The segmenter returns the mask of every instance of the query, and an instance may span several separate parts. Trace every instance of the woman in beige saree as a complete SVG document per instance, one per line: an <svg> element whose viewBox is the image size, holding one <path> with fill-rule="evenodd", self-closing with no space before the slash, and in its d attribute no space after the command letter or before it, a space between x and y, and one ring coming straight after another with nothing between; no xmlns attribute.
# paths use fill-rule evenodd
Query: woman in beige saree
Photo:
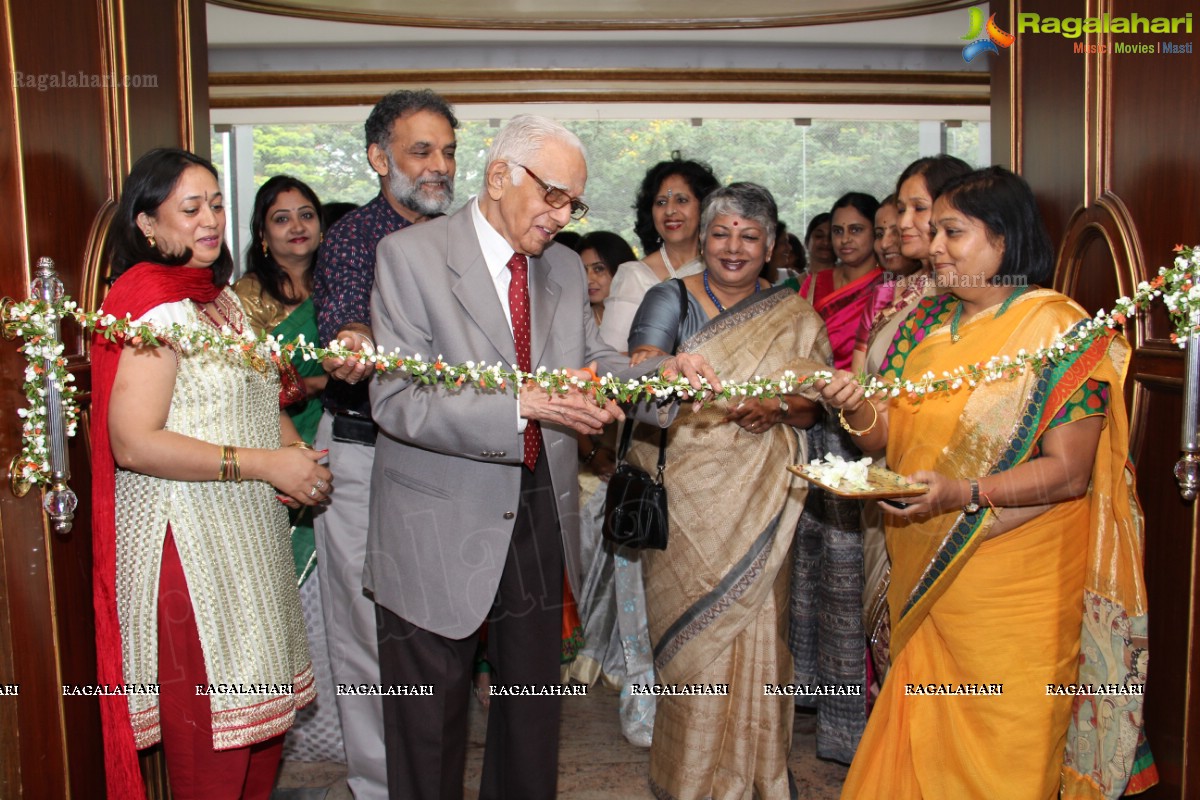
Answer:
<svg viewBox="0 0 1200 800"><path fill-rule="evenodd" d="M671 528L668 549L643 553L649 623L659 687L669 690L700 688L700 694L659 695L651 752L650 783L657 798L743 800L789 796L788 753L792 728L793 698L787 695L767 696L764 686L791 683L792 665L786 639L791 543L807 490L784 468L802 457L797 429L816 421L815 403L798 395L682 409L672 426L665 473ZM822 321L808 303L786 288L772 290L756 277L770 254L776 216L774 202L766 190L752 184L734 184L711 194L703 216L705 273L683 280L689 306L680 352L702 353L725 379L739 380L826 368L832 354ZM668 349L680 324L680 282L672 281L651 289L635 320L631 340L635 356ZM658 448L640 445L632 460L644 466L655 463Z"/></svg>
<svg viewBox="0 0 1200 800"><path fill-rule="evenodd" d="M879 289L890 294L890 300L873 302L870 307L878 309L870 318L864 318L860 327L851 368L853 372L879 373L897 332L923 298L937 296L945 292L937 285L930 258L931 232L931 214L933 199L947 182L972 171L967 163L953 156L941 154L915 160L899 175L892 210L886 201L879 207L886 220L876 219L876 234L881 236L880 223L884 222L882 237L890 257L885 256L884 265L896 277ZM873 671L873 688L881 684L889 668L890 622L887 598L890 576L890 563L885 544L882 514L873 504L863 504L863 619ZM917 262L918 268L894 270L887 264L896 261ZM872 453L880 459L883 453Z"/></svg>
<svg viewBox="0 0 1200 800"><path fill-rule="evenodd" d="M1122 385L1130 351L1122 336L1107 330L1084 345L1002 379L924 397L870 402L840 373L822 392L869 450L886 443L888 466L930 488L903 508L886 508L891 571L892 665L843 789L843 798L1010 798L1020 800L1111 798L1145 789L1154 782L1153 762L1142 746L1142 696L1147 662L1141 519L1127 462L1127 424ZM1058 337L1087 323L1087 314L1064 295L1032 286L1052 277L1053 257L1028 184L1004 169L990 167L949 182L934 204L933 265L952 294L919 303L888 355L884 377L912 379L1049 347Z"/></svg>

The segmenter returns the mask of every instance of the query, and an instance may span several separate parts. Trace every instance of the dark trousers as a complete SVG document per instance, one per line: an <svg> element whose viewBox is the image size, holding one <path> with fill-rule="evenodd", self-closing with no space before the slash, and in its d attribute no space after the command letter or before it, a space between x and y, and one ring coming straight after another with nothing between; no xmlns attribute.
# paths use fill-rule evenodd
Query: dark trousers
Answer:
<svg viewBox="0 0 1200 800"><path fill-rule="evenodd" d="M389 793L392 800L458 800L462 797L467 738L467 714L478 633L458 641L419 628L378 605L381 684L385 685L433 685L433 696L384 696L383 705ZM544 452L533 473L522 467L521 496L513 534L494 605L487 622L487 657L494 670L493 686L557 686L560 677L563 556L554 495ZM490 704L480 800L539 800L556 796L561 698L549 696L492 696Z"/></svg>

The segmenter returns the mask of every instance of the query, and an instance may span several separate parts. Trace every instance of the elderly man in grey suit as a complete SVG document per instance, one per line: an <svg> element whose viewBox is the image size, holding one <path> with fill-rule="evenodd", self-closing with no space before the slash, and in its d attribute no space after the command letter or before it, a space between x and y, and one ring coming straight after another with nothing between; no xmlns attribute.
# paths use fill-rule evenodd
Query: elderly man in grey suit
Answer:
<svg viewBox="0 0 1200 800"><path fill-rule="evenodd" d="M390 794L398 800L441 800L462 797L470 679L481 624L488 622L487 648L498 686L539 688L558 684L563 573L578 587L580 563L575 432L596 433L623 414L613 403L602 406L579 392L554 397L533 384L508 393L422 386L393 373L371 385L372 413L381 430L374 467L364 584L376 600L379 617L381 678L384 686L433 686L432 695L383 698ZM582 145L574 135L552 120L527 115L516 117L497 135L489 153L482 192L457 213L385 238L379 245L371 311L378 346L440 357L447 362L500 362L530 368L576 367L596 361L601 371L630 377L656 368L683 373L698 388L700 375L720 386L705 360L692 354L630 369L628 361L602 342L589 309L583 271L577 255L552 240L560 229L587 211L581 200L588 174ZM494 696L491 701L480 798L484 800L537 800L556 796L560 697Z"/></svg>

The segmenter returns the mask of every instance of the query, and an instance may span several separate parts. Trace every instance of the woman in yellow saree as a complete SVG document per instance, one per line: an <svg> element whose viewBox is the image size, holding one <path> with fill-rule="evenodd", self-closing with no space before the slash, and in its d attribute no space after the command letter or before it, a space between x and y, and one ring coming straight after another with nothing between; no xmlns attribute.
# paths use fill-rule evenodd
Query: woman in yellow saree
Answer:
<svg viewBox="0 0 1200 800"><path fill-rule="evenodd" d="M1142 697L1147 661L1141 518L1127 461L1127 423L1122 386L1130 349L1122 337L1110 330L1062 357L1006 378L935 395L867 402L847 373L840 373L821 391L867 451L886 446L888 467L930 487L903 508L885 506L891 562L892 665L843 789L842 798L1029 798L1113 798L1152 786L1155 771L1142 737ZM897 337L884 366L884 377L911 379L1048 347L1057 337L1087 320L1087 313L1064 295L1032 286L1052 277L1053 254L1027 183L996 166L952 180L934 202L932 259L940 281L952 294L923 300Z"/></svg>
<svg viewBox="0 0 1200 800"><path fill-rule="evenodd" d="M784 469L802 457L796 428L811 425L819 414L811 388L808 399L792 396L682 409L671 427L664 478L669 502L670 536L667 550L642 552L648 619L658 686L689 693L659 695L650 755L650 785L659 800L787 798L791 781L787 766L794 698L782 693L769 696L764 687L792 683L792 662L786 639L792 537L805 500L805 486ZM776 205L768 192L756 184L736 183L713 192L707 199L701 225L705 272L651 288L639 309L630 338L634 359L669 350L679 329L684 333L679 351L703 354L724 379L735 380L828 368L832 354L822 320L807 302L786 288L772 289L757 277L771 251L776 221ZM657 435L653 444L637 444L630 459L651 470L658 457ZM681 321L681 289L689 311Z"/></svg>

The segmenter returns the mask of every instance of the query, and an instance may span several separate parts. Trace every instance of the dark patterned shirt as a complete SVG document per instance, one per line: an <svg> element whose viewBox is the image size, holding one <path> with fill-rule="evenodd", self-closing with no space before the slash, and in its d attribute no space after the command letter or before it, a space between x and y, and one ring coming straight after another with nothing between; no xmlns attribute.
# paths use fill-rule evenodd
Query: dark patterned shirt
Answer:
<svg viewBox="0 0 1200 800"><path fill-rule="evenodd" d="M373 287L377 245L385 236L412 224L393 209L382 193L365 205L348 213L326 233L313 275L313 300L317 315L320 345L327 345L343 327L351 323L370 325L370 298ZM331 378L323 395L323 405L331 411L351 411L370 416L367 382L352 385Z"/></svg>

